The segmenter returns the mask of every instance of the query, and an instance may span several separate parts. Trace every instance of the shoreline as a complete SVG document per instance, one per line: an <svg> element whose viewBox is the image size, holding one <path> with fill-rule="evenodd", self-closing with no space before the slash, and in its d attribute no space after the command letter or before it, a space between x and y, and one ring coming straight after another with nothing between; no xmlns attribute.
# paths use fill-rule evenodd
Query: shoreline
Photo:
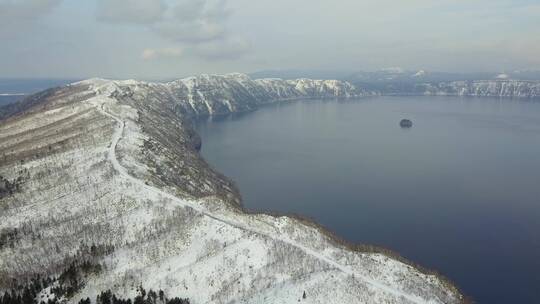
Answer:
<svg viewBox="0 0 540 304"><path fill-rule="evenodd" d="M436 277L444 283L445 287L454 291L463 296L462 304L471 304L475 302L471 297L466 295L456 283L437 270L425 267L399 254L399 252L380 246L363 243L358 243L345 239L328 227L321 224L315 219L299 214L275 211L269 212L265 212L251 211L244 206L241 191L234 181L229 177L218 170L203 157L198 148L197 151L197 156L207 165L209 169L224 177L230 183L234 186L237 191L239 205L232 204L224 198L219 198L228 204L236 210L244 214L253 216L264 215L276 218L285 217L299 222L315 229L330 240L334 246L344 248L359 253L368 253L381 254L387 257L394 259L411 267L426 275L432 275ZM191 122L191 128L190 132L194 132L197 136L201 145L205 145L200 136L195 129L193 125L198 120L207 120L240 114L248 114L258 110L258 108L252 110L227 113L215 115L198 116L190 118ZM275 105L279 102L291 103L293 102L314 100L314 98L297 98L284 100L271 101L262 105L263 106ZM386 96L384 95L376 95L374 96L369 96L333 99L329 98L324 100L348 100L357 98L362 99L373 97Z"/></svg>
<svg viewBox="0 0 540 304"><path fill-rule="evenodd" d="M57 91L42 92L24 100L29 107L21 109L8 120L39 113L57 100L63 100L67 96L78 96L77 98L69 97L69 103L63 106L67 108L69 104L77 103L79 107L84 108L84 101L101 94L115 100L114 103L121 107L115 108L125 115L127 130L136 131L132 134L146 134L145 138L152 140L158 144L170 143L163 155L164 145L156 148L148 147L147 151L159 155L172 157L169 163L161 163L165 168L178 163L187 164L188 171L191 166L197 170L186 175L191 180L203 179L209 182L212 187L208 192L200 188L190 192L187 184L180 182L183 177L176 172L165 176L158 174L150 174L147 182L156 189L172 186L170 194L176 198L166 196L172 200L187 198L197 199L203 207L207 207L211 216L214 212L211 203L216 202L217 219L226 214L241 216L246 215L244 224L246 232L259 230L267 220L271 223L285 223L289 226L309 234L326 245L328 249L346 253L384 265L399 264L409 273L422 277L425 282L436 284L436 290L451 294L456 303L469 303L468 299L456 285L442 275L414 263L389 250L380 247L348 242L327 228L310 219L300 215L271 213L251 212L241 204L241 193L225 187L235 183L208 164L197 149L197 137L190 134L197 134L192 125L193 115L182 115L178 112L168 111L167 103L146 103L146 98L138 100L128 94L120 95L121 91L114 87L107 87L115 90L102 92L83 86L81 87L65 87ZM276 235L285 243L306 251L307 254L329 264L346 274L350 274L353 268L361 264L350 265L346 260L335 260L332 255L322 254L309 244L297 239L297 235L285 233L285 236ZM282 100L270 100L249 110L254 110L265 104L273 104L311 98L306 97ZM360 280L367 284L378 286L387 279L380 277L381 281L365 279ZM145 161L153 158L143 155L140 161L151 168L160 169ZM406 282L416 282L420 280L413 276L405 278ZM118 152L121 156L130 150L123 146ZM130 108L137 111L137 116L129 116ZM358 272L371 277L365 269L359 268ZM147 112L151 106L158 107L156 112ZM147 147L142 145L137 148L143 153ZM139 181L145 176L132 175ZM169 126L162 122L172 122L175 127ZM128 172L130 162L124 171ZM214 173L207 176L206 171ZM138 125L139 129L130 129ZM94 91L89 95L84 92ZM135 122L130 128L130 121ZM168 138L166 142L159 140ZM174 100L162 100L165 102ZM137 161L131 164L137 165ZM224 213L220 213L221 207ZM326 98L333 100L337 98ZM369 255L371 253L380 255Z"/></svg>

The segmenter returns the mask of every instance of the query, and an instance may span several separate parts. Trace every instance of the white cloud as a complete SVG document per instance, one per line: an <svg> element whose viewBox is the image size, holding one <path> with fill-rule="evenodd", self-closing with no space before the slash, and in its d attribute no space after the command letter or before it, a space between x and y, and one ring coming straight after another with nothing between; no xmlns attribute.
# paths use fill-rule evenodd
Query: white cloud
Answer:
<svg viewBox="0 0 540 304"><path fill-rule="evenodd" d="M148 24L160 21L166 9L165 3L161 0L97 0L97 19L103 21L113 23L125 23Z"/></svg>
<svg viewBox="0 0 540 304"><path fill-rule="evenodd" d="M225 0L178 0L166 13L163 19L156 23L153 28L156 32L171 40L178 42L196 43L220 39L226 34L225 24L229 14L227 9Z"/></svg>
<svg viewBox="0 0 540 304"><path fill-rule="evenodd" d="M151 49L145 49L142 53L141 57L146 60L149 60L163 58L177 58L181 57L184 53L184 49L179 47L173 48L175 47L171 48Z"/></svg>
<svg viewBox="0 0 540 304"><path fill-rule="evenodd" d="M0 0L0 25L6 26L15 24L21 22L32 21L32 20L48 13L62 2L62 0Z"/></svg>
<svg viewBox="0 0 540 304"><path fill-rule="evenodd" d="M247 54L251 49L251 44L246 40L240 37L233 37L220 40L217 40L194 44L184 47L152 48L148 48L142 51L141 57L145 60L154 60L158 59L163 60L176 60L183 57L200 58L211 61L232 60L238 59Z"/></svg>
<svg viewBox="0 0 540 304"><path fill-rule="evenodd" d="M250 71L280 67L303 69L356 69L374 70L384 66L400 65L407 69L419 69L461 71L499 71L540 66L539 14L540 5L533 1L489 0L409 0L341 0L337 2L325 0L62 0L0 0L0 37L5 42L0 48L0 73L5 76L33 76L99 75L112 77L161 76L207 72Z"/></svg>
<svg viewBox="0 0 540 304"><path fill-rule="evenodd" d="M179 22L175 20L171 21L164 21L152 28L161 35L175 42L194 43L198 43L218 39L225 35L225 30L223 26L206 20L198 20L194 22Z"/></svg>
<svg viewBox="0 0 540 304"><path fill-rule="evenodd" d="M210 60L231 60L238 59L243 56L251 50L251 45L249 41L241 37L234 37L221 40L208 42L199 44L195 46L190 51L195 55L202 58Z"/></svg>
<svg viewBox="0 0 540 304"><path fill-rule="evenodd" d="M163 48L149 48L143 51L142 58L147 59L179 57L185 52L193 56L211 60L236 59L245 54L250 48L250 43L244 38L231 36L226 26L230 13L227 7L227 0L172 0L165 2L161 0L98 0L98 19L111 23L145 24L152 32L165 39L173 47Z"/></svg>

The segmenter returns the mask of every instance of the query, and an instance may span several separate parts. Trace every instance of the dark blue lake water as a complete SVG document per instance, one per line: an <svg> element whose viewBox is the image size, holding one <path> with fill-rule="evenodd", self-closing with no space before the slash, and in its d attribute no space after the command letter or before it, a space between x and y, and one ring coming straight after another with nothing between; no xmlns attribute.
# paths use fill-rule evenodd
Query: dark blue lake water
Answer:
<svg viewBox="0 0 540 304"><path fill-rule="evenodd" d="M252 113L199 122L196 127L203 140L202 154L209 163L236 182L243 196L243 203L249 210L291 212L313 218L349 241L379 245L391 249L416 262L439 271L448 277L479 303L540 303L540 102L484 98L480 99L445 97L380 97L350 101L304 101L268 106ZM401 129L398 122L403 118L409 118L415 123L411 129Z"/></svg>

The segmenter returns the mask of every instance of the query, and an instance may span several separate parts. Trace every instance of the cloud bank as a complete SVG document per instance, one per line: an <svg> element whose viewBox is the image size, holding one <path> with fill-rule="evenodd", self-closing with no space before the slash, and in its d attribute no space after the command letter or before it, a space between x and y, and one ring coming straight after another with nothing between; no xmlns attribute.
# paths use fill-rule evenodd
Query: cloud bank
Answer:
<svg viewBox="0 0 540 304"><path fill-rule="evenodd" d="M227 0L176 0L166 2L162 0L98 0L97 16L98 20L114 24L132 24L144 26L160 37L168 42L170 46L162 48L149 47L142 52L142 59L164 59L177 58L187 55L213 60L238 59L249 51L250 44L245 38L232 35L226 28L227 21L231 13L227 8Z"/></svg>
<svg viewBox="0 0 540 304"><path fill-rule="evenodd" d="M121 23L150 24L160 20L167 8L166 4L162 1L158 0L98 0L97 3L97 12L96 12L98 20L113 23Z"/></svg>
<svg viewBox="0 0 540 304"><path fill-rule="evenodd" d="M4 42L0 48L0 77L55 77L168 78L203 73L246 72L269 69L373 70L388 66L401 66L405 69L459 72L476 71L502 72L523 69L539 69L540 27L538 20L540 3L530 0L412 0L408 1L390 0L254 0L0 0L0 39Z"/></svg>
<svg viewBox="0 0 540 304"><path fill-rule="evenodd" d="M62 2L62 0L0 0L0 25L6 26L21 22L31 21L48 13Z"/></svg>
<svg viewBox="0 0 540 304"><path fill-rule="evenodd" d="M142 53L141 57L146 60L151 60L159 58L177 58L183 56L184 52L184 48L162 48L160 49L145 49Z"/></svg>

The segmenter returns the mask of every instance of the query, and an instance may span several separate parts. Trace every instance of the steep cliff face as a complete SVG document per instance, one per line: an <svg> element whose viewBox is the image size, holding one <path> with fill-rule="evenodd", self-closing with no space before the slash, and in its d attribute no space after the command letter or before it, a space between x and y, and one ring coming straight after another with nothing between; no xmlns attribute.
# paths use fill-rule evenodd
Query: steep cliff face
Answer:
<svg viewBox="0 0 540 304"><path fill-rule="evenodd" d="M464 299L457 289L438 276L424 272L379 251L360 247L355 249L339 242L316 226L293 218L244 213L238 206L238 193L227 179L210 169L196 151L196 136L190 128L189 117L251 109L260 104L282 99L314 97L345 97L362 95L349 84L332 81L312 81L252 80L242 75L195 77L163 84L128 81L87 80L32 97L29 104L20 104L10 110L11 115L0 122L0 286L0 291L19 286L38 276L53 278L50 286L39 291L38 298L56 297L71 303L109 289L123 298L135 296L137 286L165 291L166 295L187 298L193 303L290 303L300 301L311 303L459 303Z"/></svg>
<svg viewBox="0 0 540 304"><path fill-rule="evenodd" d="M488 97L499 97L522 98L540 98L540 82L532 81L506 80L486 80L484 81L463 81L445 82L434 84L420 84L416 86L417 91L426 95L440 95L463 96Z"/></svg>
<svg viewBox="0 0 540 304"><path fill-rule="evenodd" d="M368 96L374 93L358 89L348 83L334 80L321 80L301 79L297 80L263 79L253 80L243 74L230 74L226 75L205 75L183 79L164 84L163 87L170 91L175 102L184 112L194 115L212 115L251 110L262 104L276 101L305 98L344 98ZM157 90L164 90L160 86Z"/></svg>

